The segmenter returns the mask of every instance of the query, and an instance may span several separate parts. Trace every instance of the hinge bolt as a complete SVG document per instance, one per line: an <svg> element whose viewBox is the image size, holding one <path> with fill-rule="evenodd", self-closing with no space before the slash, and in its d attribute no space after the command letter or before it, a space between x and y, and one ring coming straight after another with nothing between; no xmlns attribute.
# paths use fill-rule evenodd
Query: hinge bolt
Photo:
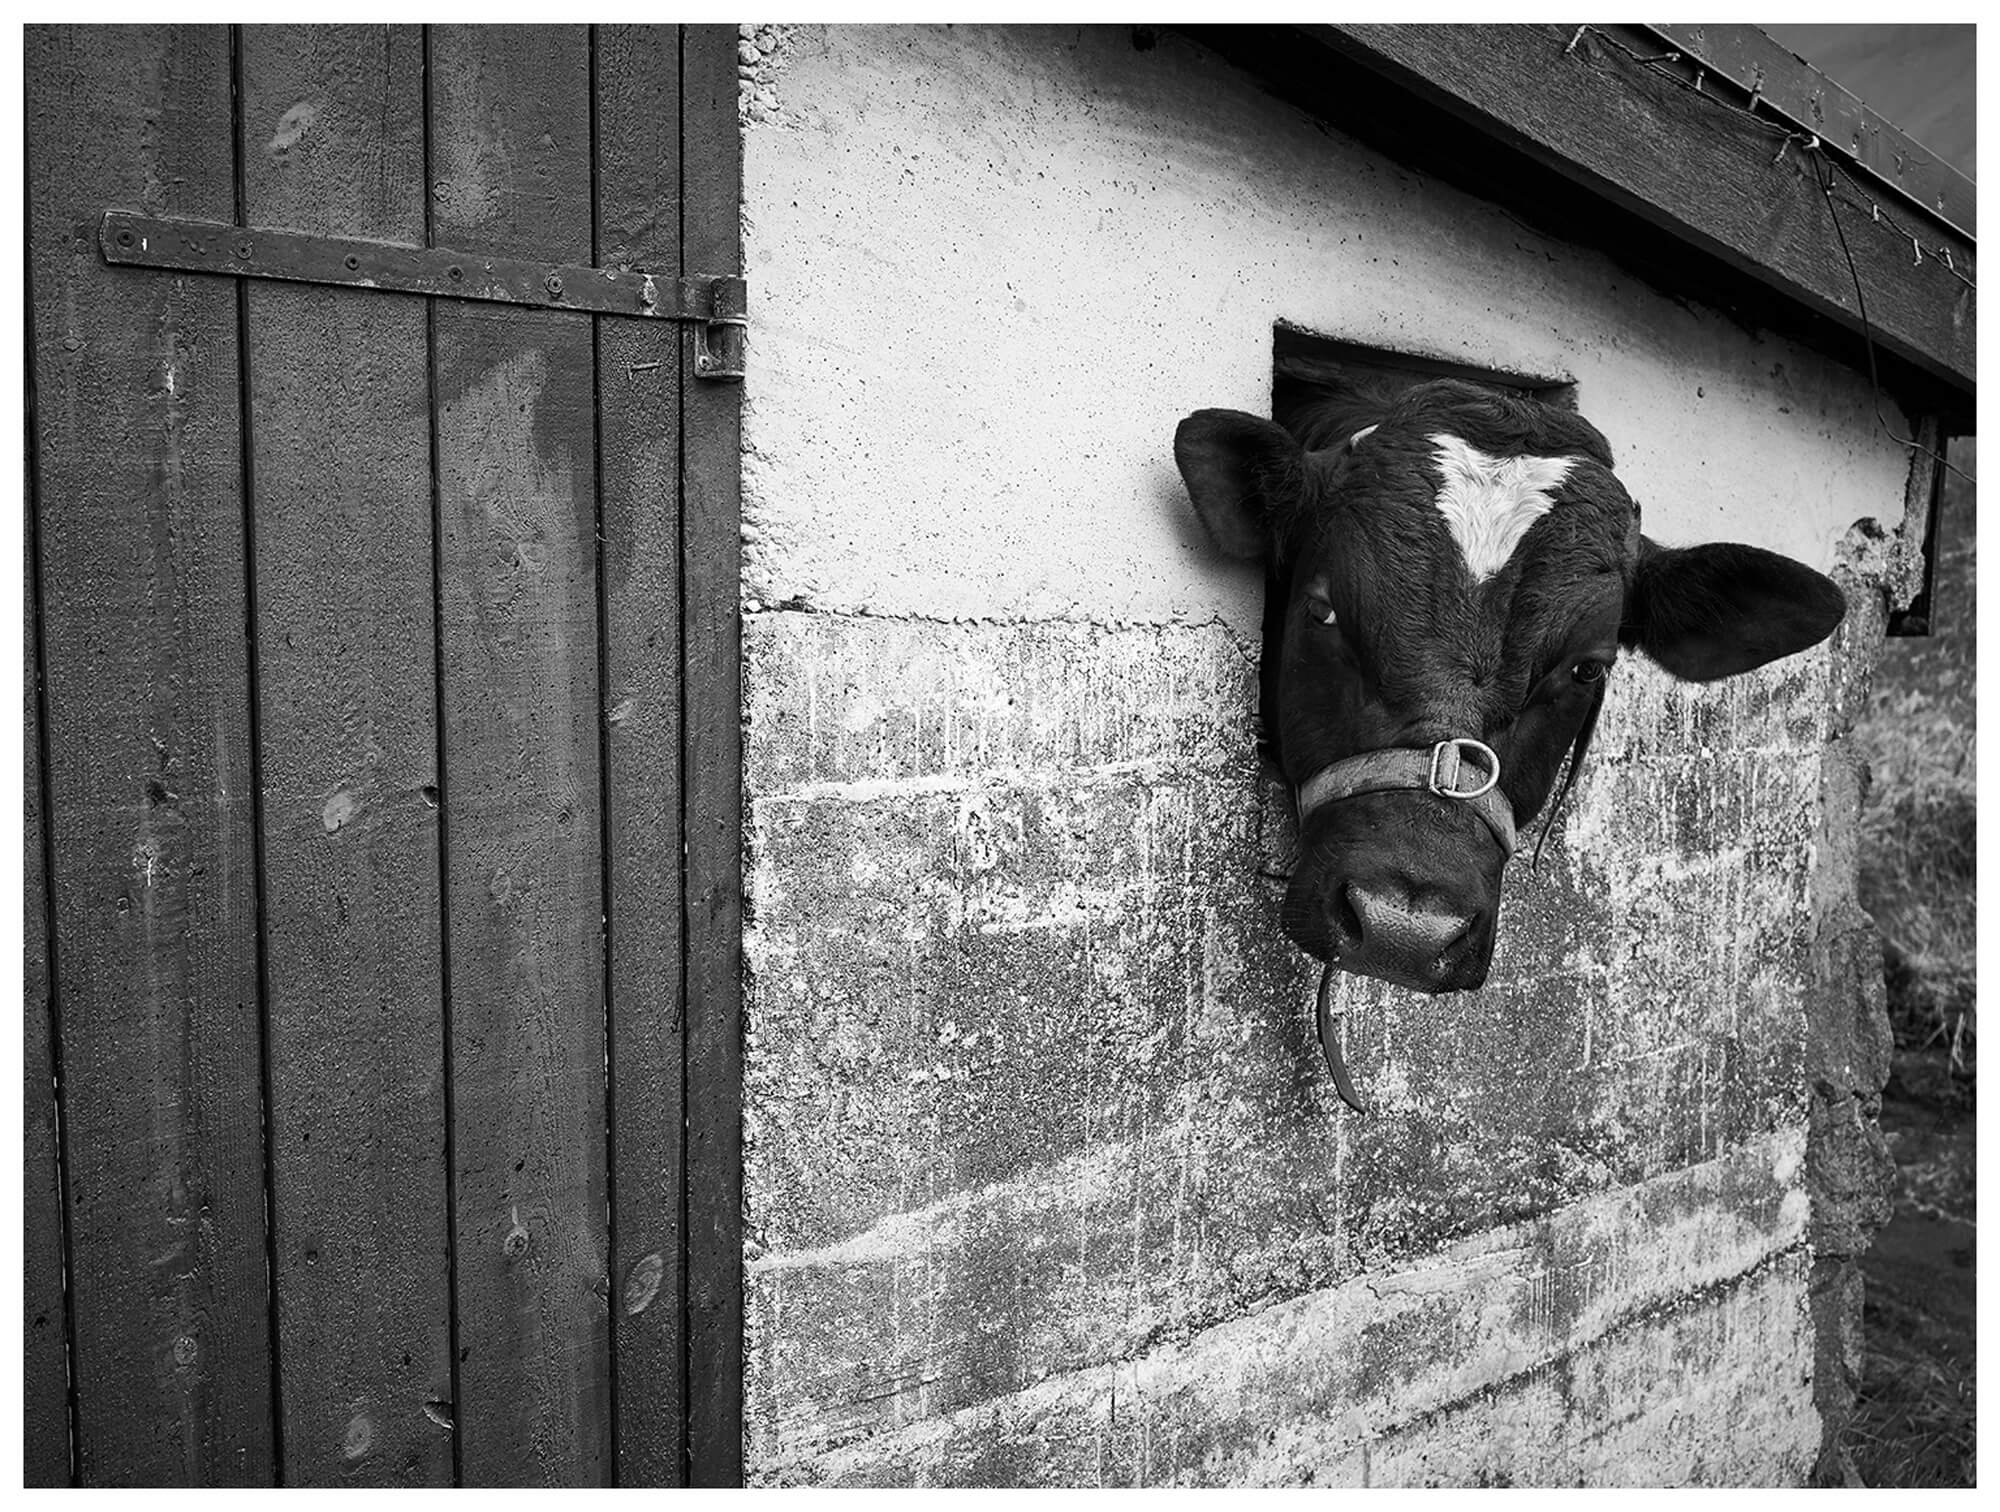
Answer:
<svg viewBox="0 0 2000 1512"><path fill-rule="evenodd" d="M354 271L358 270L360 263L359 257L355 254L350 253L343 259L344 265L349 271Z"/></svg>
<svg viewBox="0 0 2000 1512"><path fill-rule="evenodd" d="M239 258L248 259L253 255L254 247L252 242L245 240L236 244L236 252Z"/></svg>
<svg viewBox="0 0 2000 1512"><path fill-rule="evenodd" d="M545 287L551 297L556 297L561 295L563 288L563 284L560 276L551 272L545 279Z"/></svg>

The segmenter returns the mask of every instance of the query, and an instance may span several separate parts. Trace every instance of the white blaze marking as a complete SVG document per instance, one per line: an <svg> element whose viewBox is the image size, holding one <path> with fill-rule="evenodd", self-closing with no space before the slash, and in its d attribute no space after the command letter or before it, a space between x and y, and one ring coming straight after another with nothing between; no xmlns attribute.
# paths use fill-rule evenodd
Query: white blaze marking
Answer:
<svg viewBox="0 0 2000 1512"><path fill-rule="evenodd" d="M1447 433L1430 436L1444 481L1435 502L1446 519L1475 583L1489 579L1505 565L1529 528L1555 504L1550 493L1568 477L1575 459L1537 456L1493 457Z"/></svg>

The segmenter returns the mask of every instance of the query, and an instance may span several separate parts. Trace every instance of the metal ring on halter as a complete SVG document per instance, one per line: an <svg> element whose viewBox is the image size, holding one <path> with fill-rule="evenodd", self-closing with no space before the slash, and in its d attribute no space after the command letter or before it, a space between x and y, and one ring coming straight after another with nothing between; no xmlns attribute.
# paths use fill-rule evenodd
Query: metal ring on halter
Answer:
<svg viewBox="0 0 2000 1512"><path fill-rule="evenodd" d="M1340 760L1314 773L1298 786L1295 800L1300 826L1318 809L1337 800L1378 792L1421 791L1467 803L1492 832L1506 857L1512 858L1518 843L1511 806L1497 788L1500 761L1490 746L1468 737L1457 737L1426 748L1405 747L1376 750ZM1484 784L1465 790L1454 786L1465 763L1458 755L1466 747L1484 752L1489 763ZM1443 748L1452 746L1454 759L1448 769Z"/></svg>
<svg viewBox="0 0 2000 1512"><path fill-rule="evenodd" d="M1496 752L1481 741L1463 737L1439 741L1431 750L1430 773L1427 784L1429 791L1443 797L1462 800L1476 799L1491 791L1497 785L1500 774L1500 763ZM1454 785L1466 764L1462 752L1468 749L1482 753L1487 761L1484 782L1474 789L1460 789ZM1455 760L1449 777L1443 775L1442 769L1446 750L1452 750Z"/></svg>

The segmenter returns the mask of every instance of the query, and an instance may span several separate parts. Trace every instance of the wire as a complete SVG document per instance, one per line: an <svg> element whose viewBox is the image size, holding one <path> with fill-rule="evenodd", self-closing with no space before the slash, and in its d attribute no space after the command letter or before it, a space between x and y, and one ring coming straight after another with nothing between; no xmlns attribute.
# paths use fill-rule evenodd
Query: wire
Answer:
<svg viewBox="0 0 2000 1512"><path fill-rule="evenodd" d="M1820 165L1827 162L1824 152L1816 150L1810 156L1814 165L1815 181L1827 203L1829 215L1853 284L1861 323L1876 418L1883 432L1906 448L1923 453L1938 465L1976 485L1976 479L1955 466L1939 452L1933 450L1914 437L1902 438L1891 428L1881 411L1881 392L1871 325L1867 314L1864 291L1831 193L1832 169L1829 163L1825 177L1820 175Z"/></svg>
<svg viewBox="0 0 2000 1512"><path fill-rule="evenodd" d="M1940 264L1946 272L1976 294L1977 284L1956 268L1949 245L1924 246L1918 237L1892 217L1883 213L1878 203L1870 198L1865 206L1846 196L1832 196L1829 184L1822 184L1822 192L1858 211L1866 209L1873 221L1887 226L1919 248L1921 256ZM1829 169L1840 173L1859 188L1861 183L1835 157L1819 152Z"/></svg>
<svg viewBox="0 0 2000 1512"><path fill-rule="evenodd" d="M1871 322L1868 317L1863 286L1835 204L1844 203L1857 212L1866 208L1873 223L1883 224L1912 244L1915 266L1929 258L1976 295L1977 284L1954 266L1949 246L1925 247L1920 238L1882 210L1871 197L1865 207L1833 191L1836 172L1861 188L1860 181L1827 151L1819 137L1757 115L1754 108L1762 91L1753 92L1748 109L1692 85L1666 64L1680 59L1678 52L1644 57L1602 29L1588 24L1579 27L1562 53L1570 56L1587 32L1594 32L1611 48L1718 108L1744 119L1762 131L1782 138L1773 164L1780 163L1795 143L1812 166L1815 183L1827 205L1829 216L1854 289L1878 425L1890 439L1976 486L1976 479L1915 437L1901 437L1888 423L1881 409L1882 395Z"/></svg>
<svg viewBox="0 0 2000 1512"><path fill-rule="evenodd" d="M1603 43L1649 71L1708 102L1712 106L1744 119L1766 133L1782 139L1777 161L1795 144L1808 151L1822 147L1819 138L1756 113L1755 103L1761 100L1761 90L1752 92L1752 105L1747 109L1702 88L1683 77L1670 64L1684 60L1678 51L1646 56L1638 53L1611 34L1588 24L1580 27L1563 53L1568 56L1586 32L1596 32ZM1919 237L1889 215L1884 215L1872 197L1865 206L1846 200L1853 208L1870 210L1872 220L1886 225L1921 249L1921 256L1932 260L1967 287L1976 290L1976 284L1955 268L1948 245L1923 246ZM1865 185L1830 157L1828 161L1865 192Z"/></svg>

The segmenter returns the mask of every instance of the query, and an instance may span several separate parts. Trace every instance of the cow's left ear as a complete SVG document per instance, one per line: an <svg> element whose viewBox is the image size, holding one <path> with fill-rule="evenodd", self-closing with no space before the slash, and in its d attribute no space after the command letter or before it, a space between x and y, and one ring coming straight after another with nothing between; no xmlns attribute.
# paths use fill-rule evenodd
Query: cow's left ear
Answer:
<svg viewBox="0 0 2000 1512"><path fill-rule="evenodd" d="M1620 641L1645 651L1675 676L1692 681L1709 681L1742 673L1816 644L1832 633L1844 616L1846 604L1841 590L1823 574L1775 553L1742 544L1714 543L1679 549L1665 548L1642 536L1636 574L1626 602Z"/></svg>
<svg viewBox="0 0 2000 1512"><path fill-rule="evenodd" d="M1195 509L1217 546L1231 557L1252 560L1264 557L1274 516L1289 509L1303 484L1303 451L1298 442L1278 424L1241 411L1208 409L1192 413L1177 426L1174 456Z"/></svg>

